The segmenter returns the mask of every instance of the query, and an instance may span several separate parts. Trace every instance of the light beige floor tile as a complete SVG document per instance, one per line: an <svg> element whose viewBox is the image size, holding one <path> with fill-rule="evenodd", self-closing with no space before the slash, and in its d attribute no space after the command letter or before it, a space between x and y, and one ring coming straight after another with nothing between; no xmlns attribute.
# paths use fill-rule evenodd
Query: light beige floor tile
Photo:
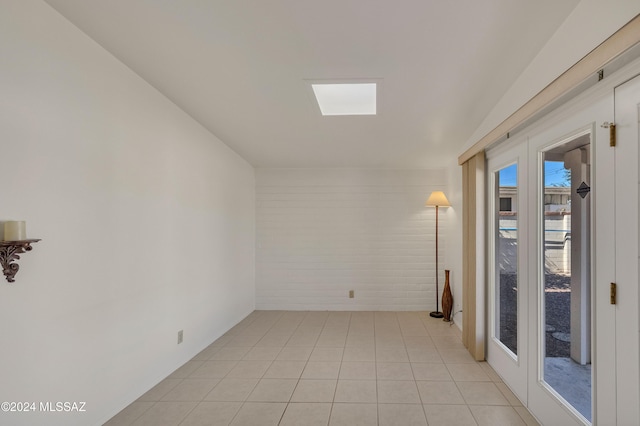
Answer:
<svg viewBox="0 0 640 426"><path fill-rule="evenodd" d="M436 349L433 341L428 335L416 336L409 336L405 335L403 337L405 344L406 348L415 347L423 348Z"/></svg>
<svg viewBox="0 0 640 426"><path fill-rule="evenodd" d="M344 380L376 380L376 363L372 362L342 362L339 375L339 379Z"/></svg>
<svg viewBox="0 0 640 426"><path fill-rule="evenodd" d="M302 374L302 378L307 379L337 379L339 374L340 362L313 362L309 361L306 366Z"/></svg>
<svg viewBox="0 0 640 426"><path fill-rule="evenodd" d="M475 419L479 426L493 426L497 425L504 426L526 426L525 422L513 408L508 406L486 406L482 405L480 406L469 406L470 409Z"/></svg>
<svg viewBox="0 0 640 426"><path fill-rule="evenodd" d="M192 360L200 361L204 361L209 360L211 356L212 356L220 350L222 349L223 345L222 343L218 344L213 344L204 349L192 358Z"/></svg>
<svg viewBox="0 0 640 426"><path fill-rule="evenodd" d="M349 330L349 326L350 320L345 317L345 319L329 319L325 324L323 329L323 333L338 335L338 334L346 336ZM344 312L345 314L350 315L350 312Z"/></svg>
<svg viewBox="0 0 640 426"><path fill-rule="evenodd" d="M284 347L278 355L276 360L289 361L306 361L308 360L313 349L312 347Z"/></svg>
<svg viewBox="0 0 640 426"><path fill-rule="evenodd" d="M436 363L442 363L443 361L439 353L435 348L431 347L408 347L407 351L410 362Z"/></svg>
<svg viewBox="0 0 640 426"><path fill-rule="evenodd" d="M257 379L247 379L225 378L204 397L204 401L233 402L242 402L246 400L257 384L259 380Z"/></svg>
<svg viewBox="0 0 640 426"><path fill-rule="evenodd" d="M239 378L261 378L265 373L271 364L271 361L238 361L235 367L228 373L226 377Z"/></svg>
<svg viewBox="0 0 640 426"><path fill-rule="evenodd" d="M375 335L376 345L388 346L391 345L393 346L399 344L398 342L401 341L404 346L404 340L402 339L401 330L397 325L376 323L375 326Z"/></svg>
<svg viewBox="0 0 640 426"><path fill-rule="evenodd" d="M245 318L246 319L237 324L225 333L219 340L223 338L226 338L225 343L226 343L231 340L234 336L239 335L242 331L246 329L247 325L250 322L242 322L246 320L247 319Z"/></svg>
<svg viewBox="0 0 640 426"><path fill-rule="evenodd" d="M371 334L361 334L349 333L346 340L345 345L347 347L368 347L373 348L375 345L375 338L372 330Z"/></svg>
<svg viewBox="0 0 640 426"><path fill-rule="evenodd" d="M378 404L378 416L379 426L427 426L427 422L425 416L422 405L418 404Z"/></svg>
<svg viewBox="0 0 640 426"><path fill-rule="evenodd" d="M136 401L129 405L108 421L104 426L129 426L146 411L154 405L154 402L148 401Z"/></svg>
<svg viewBox="0 0 640 426"><path fill-rule="evenodd" d="M441 404L435 405L425 404L424 409L429 425L440 425L473 426L478 426L468 407L464 405L445 405ZM496 424L492 426L500 426L502 425Z"/></svg>
<svg viewBox="0 0 640 426"><path fill-rule="evenodd" d="M393 331L399 331L400 329L396 312L379 311L374 313L374 322L376 333L384 334L388 334Z"/></svg>
<svg viewBox="0 0 640 426"><path fill-rule="evenodd" d="M266 346L262 347L253 347L244 355L243 360L269 360L271 361L275 360L282 349L282 347L271 347Z"/></svg>
<svg viewBox="0 0 640 426"><path fill-rule="evenodd" d="M286 345L288 347L314 347L317 340L319 336L312 334L304 334L304 332L297 331L287 342Z"/></svg>
<svg viewBox="0 0 640 426"><path fill-rule="evenodd" d="M451 363L447 363L446 365L454 381L491 381L490 377L486 374L484 370L476 363L465 363L459 364Z"/></svg>
<svg viewBox="0 0 640 426"><path fill-rule="evenodd" d="M433 321L429 320L423 322L430 336L431 336L435 342L438 339L435 337L446 336L460 336L460 331L457 326L453 325L449 322L437 321Z"/></svg>
<svg viewBox="0 0 640 426"><path fill-rule="evenodd" d="M316 347L328 347L343 348L345 345L346 337L346 333L343 335L321 335L316 342Z"/></svg>
<svg viewBox="0 0 640 426"><path fill-rule="evenodd" d="M487 363L475 361L461 343L461 332L457 327L429 317L427 312L303 312L255 311L246 318L109 421L108 426L141 425L172 425L183 421L182 426L239 424L250 425L316 425L336 424L405 425L448 424L473 425L480 424L540 426Z"/></svg>
<svg viewBox="0 0 640 426"><path fill-rule="evenodd" d="M171 374L166 378L171 379L175 379L179 378L182 379L186 378L197 369L203 365L204 361L198 361L190 360L177 369Z"/></svg>
<svg viewBox="0 0 640 426"><path fill-rule="evenodd" d="M280 323L273 326L265 336L268 338L278 336L284 336L291 337L295 332L299 324L299 321L292 321L286 324Z"/></svg>
<svg viewBox="0 0 640 426"><path fill-rule="evenodd" d="M377 372L377 380L414 380L413 372L409 363L393 363L379 362L376 364Z"/></svg>
<svg viewBox="0 0 640 426"><path fill-rule="evenodd" d="M323 327L323 323L321 322L306 321L306 318L298 327L294 332L293 336L312 336L319 337L322 331Z"/></svg>
<svg viewBox="0 0 640 426"><path fill-rule="evenodd" d="M376 332L376 338L375 342L376 348L404 348L405 346L404 341L398 330L397 335L391 336L390 335L386 336L378 337L379 336Z"/></svg>
<svg viewBox="0 0 640 426"><path fill-rule="evenodd" d="M240 335L243 330L246 329L246 324L240 323L237 324L225 333L220 339L225 338L225 344L229 342L232 338L238 335Z"/></svg>
<svg viewBox="0 0 640 426"><path fill-rule="evenodd" d="M409 326L407 327L401 326L401 332L404 337L415 337L428 336L428 333L426 329L420 324L419 324L415 326Z"/></svg>
<svg viewBox="0 0 640 426"><path fill-rule="evenodd" d="M241 407L242 403L236 402L207 402L206 401L198 404L194 409L183 421L179 426L227 426L232 420Z"/></svg>
<svg viewBox="0 0 640 426"><path fill-rule="evenodd" d="M196 406L197 402L157 402L148 410L143 413L131 426L155 426L159 425L168 426L178 425Z"/></svg>
<svg viewBox="0 0 640 426"><path fill-rule="evenodd" d="M514 409L520 416L526 424L528 426L541 426L538 422L534 417L525 407L521 406L517 406L512 408L514 408Z"/></svg>
<svg viewBox="0 0 640 426"><path fill-rule="evenodd" d="M242 335L238 335L234 337L224 347L254 347L263 336L264 335L258 335L244 334Z"/></svg>
<svg viewBox="0 0 640 426"><path fill-rule="evenodd" d="M377 415L377 404L349 404L337 403L333 405L331 413L329 425L332 426L377 426L378 422Z"/></svg>
<svg viewBox="0 0 640 426"><path fill-rule="evenodd" d="M468 405L509 405L508 401L502 394L493 382L456 382L457 385L463 397Z"/></svg>
<svg viewBox="0 0 640 426"><path fill-rule="evenodd" d="M443 349L463 349L463 345L461 339L456 335L443 335L445 336L440 336L436 339L434 339L434 343L438 348Z"/></svg>
<svg viewBox="0 0 640 426"><path fill-rule="evenodd" d="M233 336L227 336L228 333L224 333L226 334L222 336L217 339L210 345L208 346L213 347L221 347L225 345L231 340Z"/></svg>
<svg viewBox="0 0 640 426"><path fill-rule="evenodd" d="M292 402L333 402L336 388L337 380L303 380L299 380L291 399Z"/></svg>
<svg viewBox="0 0 640 426"><path fill-rule="evenodd" d="M264 402L289 402L298 381L295 379L262 379L256 386L248 398L247 401Z"/></svg>
<svg viewBox="0 0 640 426"><path fill-rule="evenodd" d="M354 311L352 313L349 325L349 331L354 333L363 334L373 334L374 330L374 320L372 312L366 312Z"/></svg>
<svg viewBox="0 0 640 426"><path fill-rule="evenodd" d="M160 400L164 401L200 401L219 383L220 379L185 379L175 387Z"/></svg>
<svg viewBox="0 0 640 426"><path fill-rule="evenodd" d="M263 426L277 426L287 405L286 403L270 403L246 402L240 409L230 425L235 426L254 426L258 425Z"/></svg>
<svg viewBox="0 0 640 426"><path fill-rule="evenodd" d="M255 345L255 347L281 347L285 346L287 342L288 342L292 335L291 333L277 333L279 334L273 333L275 334L268 334L262 337Z"/></svg>
<svg viewBox="0 0 640 426"><path fill-rule="evenodd" d="M306 326L311 327L323 327L326 321L328 316L328 312L316 311L305 312L307 313L301 324L299 328Z"/></svg>
<svg viewBox="0 0 640 426"><path fill-rule="evenodd" d="M492 381L497 382L502 382L502 380L500 377L487 362L479 362L478 364L485 372L491 379Z"/></svg>
<svg viewBox="0 0 640 426"><path fill-rule="evenodd" d="M210 360L239 360L243 359L244 355L252 348L248 347L230 347L226 346L222 348L211 357Z"/></svg>
<svg viewBox="0 0 640 426"><path fill-rule="evenodd" d="M453 380L449 373L449 372L444 363L411 363L412 368L415 380L420 381L451 381Z"/></svg>
<svg viewBox="0 0 640 426"><path fill-rule="evenodd" d="M334 401L336 402L355 403L362 403L377 402L377 397L376 382L371 380L338 380Z"/></svg>
<svg viewBox="0 0 640 426"><path fill-rule="evenodd" d="M344 347L320 347L316 346L313 350L309 359L309 361L342 361Z"/></svg>
<svg viewBox="0 0 640 426"><path fill-rule="evenodd" d="M347 311L336 311L334 312L330 312L327 321L326 325L333 324L344 324L348 326L351 316L351 312Z"/></svg>
<svg viewBox="0 0 640 426"><path fill-rule="evenodd" d="M279 426L327 426L329 420L332 404L328 403L289 403Z"/></svg>
<svg viewBox="0 0 640 426"><path fill-rule="evenodd" d="M357 346L353 347L347 347L345 348L342 361L353 362L373 362L376 360L375 355L375 350L374 346Z"/></svg>
<svg viewBox="0 0 640 426"><path fill-rule="evenodd" d="M292 379L297 379L301 376L307 362L301 361L279 361L275 360L270 366L262 378Z"/></svg>
<svg viewBox="0 0 640 426"><path fill-rule="evenodd" d="M376 347L376 362L409 362L409 360L406 349L404 345L400 347L384 347L380 348Z"/></svg>
<svg viewBox="0 0 640 426"><path fill-rule="evenodd" d="M438 349L440 356L445 363L477 363L466 349Z"/></svg>
<svg viewBox="0 0 640 426"><path fill-rule="evenodd" d="M400 334L400 327L398 322L397 317L395 312L387 312L391 316L388 318L384 318L376 317L374 323L376 335L384 336Z"/></svg>
<svg viewBox="0 0 640 426"><path fill-rule="evenodd" d="M352 315L351 321L349 325L348 332L350 334L367 335L374 336L375 329L373 320L365 319L362 320L358 319L354 320Z"/></svg>
<svg viewBox="0 0 640 426"><path fill-rule="evenodd" d="M424 404L465 404L465 401L454 382L432 381L418 381L416 382L421 399Z"/></svg>
<svg viewBox="0 0 640 426"><path fill-rule="evenodd" d="M234 367L237 363L237 361L205 361L202 365L189 375L189 378L222 378L226 376Z"/></svg>
<svg viewBox="0 0 640 426"><path fill-rule="evenodd" d="M496 386L507 400L509 404L515 407L516 406L522 406L521 402L517 397L509 388L505 383L499 382L500 383L495 383Z"/></svg>
<svg viewBox="0 0 640 426"><path fill-rule="evenodd" d="M378 397L378 403L414 403L418 404L422 402L419 396L415 381L377 381Z"/></svg>
<svg viewBox="0 0 640 426"><path fill-rule="evenodd" d="M298 322L291 322L287 324L279 323L274 325L264 337L270 338L277 336L284 336L291 337L295 332L298 326Z"/></svg>
<svg viewBox="0 0 640 426"><path fill-rule="evenodd" d="M388 314L389 316L385 318L377 315L375 319L375 331L377 335L385 336L392 335L400 334L400 325L398 321L397 314L396 312L383 312L384 314Z"/></svg>
<svg viewBox="0 0 640 426"><path fill-rule="evenodd" d="M159 401L162 397L168 393L180 383L181 383L183 379L170 379L168 378L163 380L156 385L140 397L139 397L137 401Z"/></svg>
<svg viewBox="0 0 640 426"><path fill-rule="evenodd" d="M346 322L341 320L337 321L330 320L326 322L323 328L321 335L334 336L341 336L346 337L349 327L348 319Z"/></svg>

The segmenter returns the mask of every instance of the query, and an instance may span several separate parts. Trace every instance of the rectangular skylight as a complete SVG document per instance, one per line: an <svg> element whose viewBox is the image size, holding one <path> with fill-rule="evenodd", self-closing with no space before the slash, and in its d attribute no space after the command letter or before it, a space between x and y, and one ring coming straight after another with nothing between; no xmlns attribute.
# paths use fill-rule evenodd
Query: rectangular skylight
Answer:
<svg viewBox="0 0 640 426"><path fill-rule="evenodd" d="M311 84L322 114L323 116L340 115L376 115L376 83L334 83L330 84Z"/></svg>

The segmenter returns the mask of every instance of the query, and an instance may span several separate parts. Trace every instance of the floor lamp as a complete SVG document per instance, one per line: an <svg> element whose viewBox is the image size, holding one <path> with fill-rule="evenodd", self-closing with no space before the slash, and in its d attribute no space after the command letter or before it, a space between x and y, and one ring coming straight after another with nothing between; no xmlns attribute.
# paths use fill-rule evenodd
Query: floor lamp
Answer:
<svg viewBox="0 0 640 426"><path fill-rule="evenodd" d="M439 311L439 303L438 296L439 292L438 287L438 207L450 207L450 204L445 195L442 191L433 191L426 202L425 206L435 207L436 217L435 248L436 247L435 253L436 289L436 311L430 313L430 316L436 318L441 318L444 316L442 312Z"/></svg>

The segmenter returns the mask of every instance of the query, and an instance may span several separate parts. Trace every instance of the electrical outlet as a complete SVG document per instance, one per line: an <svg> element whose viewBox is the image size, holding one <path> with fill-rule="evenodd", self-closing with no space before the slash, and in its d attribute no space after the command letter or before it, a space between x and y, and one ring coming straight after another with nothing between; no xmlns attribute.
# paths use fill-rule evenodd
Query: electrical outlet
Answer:
<svg viewBox="0 0 640 426"><path fill-rule="evenodd" d="M183 342L183 330L179 330L181 331L178 331L177 343L180 344Z"/></svg>
<svg viewBox="0 0 640 426"><path fill-rule="evenodd" d="M350 290L349 293L349 298L354 298L354 290Z"/></svg>

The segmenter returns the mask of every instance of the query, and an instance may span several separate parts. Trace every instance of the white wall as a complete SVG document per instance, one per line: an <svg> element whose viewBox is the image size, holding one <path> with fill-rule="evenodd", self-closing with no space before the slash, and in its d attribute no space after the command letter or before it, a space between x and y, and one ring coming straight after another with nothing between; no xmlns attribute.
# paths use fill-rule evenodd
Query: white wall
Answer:
<svg viewBox="0 0 640 426"><path fill-rule="evenodd" d="M441 170L297 169L257 169L256 174L257 201L256 304L258 309L365 310L435 310L435 209L424 205L432 190L447 190L448 175ZM440 210L440 291L444 283L445 260L448 247L446 211ZM348 299L348 290L355 290L355 298Z"/></svg>
<svg viewBox="0 0 640 426"><path fill-rule="evenodd" d="M15 284L0 280L0 401L86 401L86 413L0 413L0 424L25 425L82 425L101 424L254 310L255 189L253 168L117 60L42 2L35 0L17 0L0 2L0 143L1 169L0 220L26 219L28 236L42 239L31 252L23 255ZM184 343L178 346L175 340L179 329L184 329Z"/></svg>
<svg viewBox="0 0 640 426"><path fill-rule="evenodd" d="M640 13L640 2L636 0L582 0L521 75L496 105L465 145L468 148L488 133L549 84L618 30Z"/></svg>

